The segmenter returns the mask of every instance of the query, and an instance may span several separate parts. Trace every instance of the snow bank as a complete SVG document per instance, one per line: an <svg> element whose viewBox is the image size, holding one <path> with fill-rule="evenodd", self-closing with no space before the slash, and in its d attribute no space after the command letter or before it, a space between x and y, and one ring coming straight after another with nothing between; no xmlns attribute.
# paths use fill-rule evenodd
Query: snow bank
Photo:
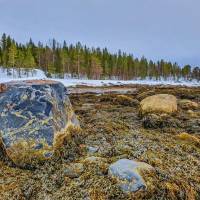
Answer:
<svg viewBox="0 0 200 200"><path fill-rule="evenodd" d="M176 86L180 85L193 87L191 86L200 86L200 82L194 81L176 81L178 82L172 81L162 81L144 80L131 80L127 81L109 80L87 80L69 79L52 79L54 80L62 82L65 86L74 86L74 87L78 85L84 86L102 86L125 85L135 84L146 85L172 85Z"/></svg>
<svg viewBox="0 0 200 200"><path fill-rule="evenodd" d="M194 81L176 81L178 82L172 81L161 81L143 80L135 80L125 81L107 80L88 80L70 79L55 79L35 77L29 77L27 78L20 78L15 79L9 78L0 78L0 83L7 82L14 80L30 80L34 79L36 80L40 79L47 80L53 80L58 81L62 83L67 87L72 86L70 87L74 87L78 85L83 86L91 86L95 87L108 86L113 86L128 85L132 84L147 85L171 85L178 86L183 85L181 86L186 86L193 87L191 86L200 87L200 82Z"/></svg>
<svg viewBox="0 0 200 200"><path fill-rule="evenodd" d="M190 86L200 86L200 82L199 82L195 80L191 81L179 80L181 81L165 80L152 80L148 79L142 80L131 80L127 81L111 80L97 80L79 79L75 79L69 78L67 79L47 78L44 72L41 70L36 69L27 71L28 70L22 69L20 71L17 69L9 69L1 68L0 66L0 83L7 82L14 80L33 80L31 79L37 80L41 79L46 80L53 80L61 82L67 87L72 86L70 87L74 87L78 85L85 86L89 86L98 87L105 86L126 85L132 84L149 85L172 85L176 86L180 85L192 87Z"/></svg>

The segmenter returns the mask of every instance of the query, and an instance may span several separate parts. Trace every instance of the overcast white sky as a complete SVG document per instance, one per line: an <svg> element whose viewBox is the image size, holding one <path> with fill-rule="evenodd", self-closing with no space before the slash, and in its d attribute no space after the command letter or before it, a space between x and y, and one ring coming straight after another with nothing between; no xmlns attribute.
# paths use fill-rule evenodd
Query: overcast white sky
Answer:
<svg viewBox="0 0 200 200"><path fill-rule="evenodd" d="M4 32L14 37L17 41L24 42L28 41L30 37L37 42L38 40L46 42L51 38L55 38L59 41L65 40L69 43L75 43L79 41L90 46L94 46L107 47L110 51L115 52L121 49L136 56L140 56L144 55L149 59L157 60L163 58L167 60L176 61L182 65L187 63L200 66L200 0L55 0L0 0L0 35Z"/></svg>

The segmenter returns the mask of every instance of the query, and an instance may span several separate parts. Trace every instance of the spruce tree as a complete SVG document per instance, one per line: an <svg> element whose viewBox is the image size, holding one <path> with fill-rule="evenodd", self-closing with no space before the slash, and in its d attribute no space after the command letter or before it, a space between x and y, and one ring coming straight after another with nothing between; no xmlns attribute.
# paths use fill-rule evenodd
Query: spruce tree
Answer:
<svg viewBox="0 0 200 200"><path fill-rule="evenodd" d="M17 49L15 43L13 42L9 48L8 53L8 65L11 67L15 67L16 65L17 51Z"/></svg>
<svg viewBox="0 0 200 200"><path fill-rule="evenodd" d="M24 62L24 67L27 68L34 68L36 65L35 60L32 54L31 49L32 48L28 47L25 55Z"/></svg>
<svg viewBox="0 0 200 200"><path fill-rule="evenodd" d="M56 74L63 78L65 73L67 73L75 77L87 76L89 78L108 78L123 79L144 78L149 77L158 79L162 77L166 79L170 77L176 80L182 77L189 79L190 77L199 79L199 67L197 67L192 70L191 66L187 65L182 68L176 63L167 62L163 60L157 62L149 61L144 57L140 59L134 58L133 55L128 55L120 50L115 54L109 53L107 49L91 48L84 46L79 42L75 45L67 45L65 40L61 46L55 39L51 40L48 45L44 45L40 42L36 46L31 39L27 44L21 44L16 42L9 36L4 33L1 38L0 45L0 64L4 67L17 67L20 75L20 68L32 68L37 67L45 71L47 75Z"/></svg>

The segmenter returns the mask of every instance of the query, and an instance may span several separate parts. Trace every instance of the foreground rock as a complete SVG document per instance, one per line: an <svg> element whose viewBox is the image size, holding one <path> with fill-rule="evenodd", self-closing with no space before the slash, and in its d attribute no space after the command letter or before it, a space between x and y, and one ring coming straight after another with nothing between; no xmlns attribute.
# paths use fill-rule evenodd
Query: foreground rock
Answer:
<svg viewBox="0 0 200 200"><path fill-rule="evenodd" d="M166 113L170 114L177 111L177 100L175 96L166 94L160 94L156 95L150 96L141 101L140 106L140 113L143 115L149 113Z"/></svg>
<svg viewBox="0 0 200 200"><path fill-rule="evenodd" d="M153 167L145 163L132 160L125 159L121 159L109 166L109 175L117 179L119 185L121 189L125 192L135 192L141 189L146 189L147 187L143 178L141 174L142 173L148 172L152 172L153 171Z"/></svg>
<svg viewBox="0 0 200 200"><path fill-rule="evenodd" d="M6 153L11 160L18 166L33 165L41 161L51 158L56 148L60 147L69 127L79 127L78 121L74 113L65 88L61 83L52 81L23 81L18 82L10 82L3 86L4 90L0 94L0 126L2 143Z"/></svg>

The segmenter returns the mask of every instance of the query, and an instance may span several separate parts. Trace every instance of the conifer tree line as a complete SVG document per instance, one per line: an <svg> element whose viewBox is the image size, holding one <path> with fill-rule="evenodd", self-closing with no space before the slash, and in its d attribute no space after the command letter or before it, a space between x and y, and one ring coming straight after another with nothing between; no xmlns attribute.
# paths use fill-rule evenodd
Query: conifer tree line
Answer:
<svg viewBox="0 0 200 200"><path fill-rule="evenodd" d="M163 60L156 62L154 62L143 57L139 59L133 57L133 55L124 53L119 50L118 53L112 53L108 52L107 48L102 49L98 48L90 48L78 42L76 45L67 45L65 40L62 45L54 39L50 40L48 44L43 45L40 41L36 44L30 39L29 43L23 44L19 43L4 33L1 38L0 45L0 65L8 69L16 68L20 74L21 68L29 70L36 68L41 69L50 77L53 75L59 78L64 78L68 75L78 78L101 79L116 79L127 80L139 78L143 79L148 78L161 79L168 79L168 78L176 80L183 78L188 80L193 79L200 80L200 67L195 67L193 68L189 65L181 67L176 63L167 62Z"/></svg>

